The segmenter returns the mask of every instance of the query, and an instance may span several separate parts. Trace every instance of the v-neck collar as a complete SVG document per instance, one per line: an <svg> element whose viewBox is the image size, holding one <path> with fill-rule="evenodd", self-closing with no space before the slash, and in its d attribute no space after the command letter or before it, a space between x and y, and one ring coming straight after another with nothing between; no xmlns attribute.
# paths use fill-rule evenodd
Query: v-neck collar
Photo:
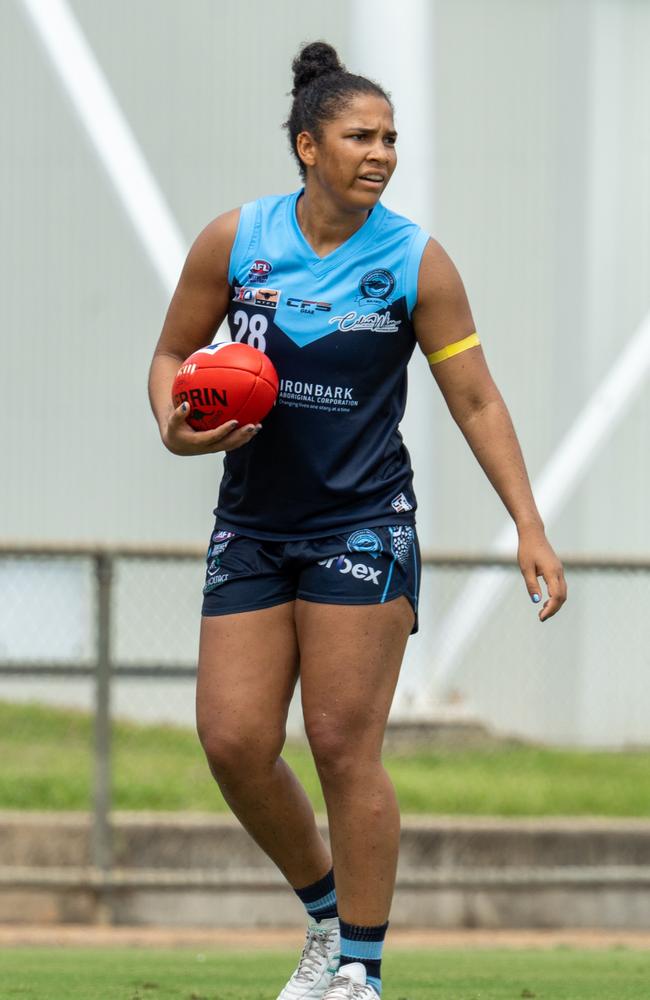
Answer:
<svg viewBox="0 0 650 1000"><path fill-rule="evenodd" d="M359 251L375 237L383 222L386 210L380 202L375 205L363 225L345 241L322 259L318 256L306 239L299 225L297 215L297 203L305 188L301 188L287 199L287 227L295 245L295 249L299 257L316 276L321 276L343 263Z"/></svg>

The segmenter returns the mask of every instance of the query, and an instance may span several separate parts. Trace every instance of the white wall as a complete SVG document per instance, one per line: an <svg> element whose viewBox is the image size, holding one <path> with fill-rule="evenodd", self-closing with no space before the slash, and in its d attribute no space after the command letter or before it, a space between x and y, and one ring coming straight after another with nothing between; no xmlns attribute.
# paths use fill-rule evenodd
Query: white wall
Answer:
<svg viewBox="0 0 650 1000"><path fill-rule="evenodd" d="M429 191L419 221L435 232L463 274L490 366L513 414L532 477L538 475L650 306L650 4L626 0L435 0L428 18L431 60L418 142L432 159ZM218 459L179 460L164 452L146 402L146 371L166 306L166 295L18 1L0 5L0 186L3 193L0 314L7 432L2 445L3 477L0 536L9 539L204 542L218 485ZM299 183L281 126L289 108L290 61L302 42L322 37L334 43L354 70L364 47L345 0L321 4L288 0L254 7L212 0L74 1L72 6L155 175L187 242L217 213L260 194L291 189ZM623 714L611 727L612 674L602 659L602 607L597 601L565 608L561 623L550 623L574 672L554 675L542 665L540 677L522 683L516 656L499 662L500 675L512 701L507 713L527 732L559 739L624 741L631 728ZM421 502L420 525L425 546L476 550L487 547L504 522L504 511L447 414L432 380L418 379L409 404L409 429ZM650 404L646 390L615 429L548 532L560 551L645 554L650 553L648 417ZM489 721L504 724L503 687L489 683L488 656L477 661L468 651L454 678L463 699ZM394 34L373 24L373 71L388 90L409 94L408 59L394 59ZM627 658L639 719L650 718L649 686L634 687L643 665ZM525 612L507 600L479 641ZM404 674L427 676L423 645L409 654ZM548 713L538 711L541 676ZM650 732L637 720L633 738Z"/></svg>

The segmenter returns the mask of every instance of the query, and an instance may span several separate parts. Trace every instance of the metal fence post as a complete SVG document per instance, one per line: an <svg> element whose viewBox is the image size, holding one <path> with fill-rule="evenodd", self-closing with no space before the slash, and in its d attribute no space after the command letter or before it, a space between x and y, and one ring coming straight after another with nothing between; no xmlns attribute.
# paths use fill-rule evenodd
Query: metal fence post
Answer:
<svg viewBox="0 0 650 1000"><path fill-rule="evenodd" d="M113 557L107 552L98 552L95 557L95 570L97 590L97 653L95 681L94 752L94 790L92 840L92 862L99 874L102 882L109 876L112 865L112 848L110 819L111 803L111 729L110 708L111 662L111 601L113 566ZM110 919L110 915L101 904L104 893L100 892L100 908L99 919Z"/></svg>

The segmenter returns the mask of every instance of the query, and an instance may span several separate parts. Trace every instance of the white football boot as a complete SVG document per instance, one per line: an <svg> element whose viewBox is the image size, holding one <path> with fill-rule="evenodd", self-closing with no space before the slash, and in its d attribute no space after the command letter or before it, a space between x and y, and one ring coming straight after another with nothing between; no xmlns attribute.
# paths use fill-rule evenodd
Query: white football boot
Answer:
<svg viewBox="0 0 650 1000"><path fill-rule="evenodd" d="M338 970L340 955L340 933L338 917L324 918L319 922L309 915L305 942L298 966L277 999L278 1000L321 1000Z"/></svg>
<svg viewBox="0 0 650 1000"><path fill-rule="evenodd" d="M342 965L332 980L330 986L324 994L322 1000L378 1000L378 994L375 989L366 982L366 969L363 963L356 962Z"/></svg>

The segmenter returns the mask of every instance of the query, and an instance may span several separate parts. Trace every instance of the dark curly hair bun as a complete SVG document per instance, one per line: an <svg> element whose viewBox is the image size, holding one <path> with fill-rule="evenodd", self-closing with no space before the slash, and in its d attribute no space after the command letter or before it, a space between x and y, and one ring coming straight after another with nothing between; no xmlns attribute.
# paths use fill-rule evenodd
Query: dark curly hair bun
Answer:
<svg viewBox="0 0 650 1000"><path fill-rule="evenodd" d="M294 59L292 63L292 68L294 79L294 86L291 93L294 97L315 79L321 76L338 72L345 72L345 68L341 63L335 49L326 42L315 42L306 45Z"/></svg>
<svg viewBox="0 0 650 1000"><path fill-rule="evenodd" d="M296 160L301 176L306 178L306 169L297 150L297 138L302 131L310 132L313 138L320 141L324 124L340 115L354 99L356 95L369 94L383 98L393 108L389 95L376 83L364 77L349 73L341 62L335 49L329 43L319 41L304 45L291 64L294 76L293 101L288 120L283 124L288 132L292 152Z"/></svg>

